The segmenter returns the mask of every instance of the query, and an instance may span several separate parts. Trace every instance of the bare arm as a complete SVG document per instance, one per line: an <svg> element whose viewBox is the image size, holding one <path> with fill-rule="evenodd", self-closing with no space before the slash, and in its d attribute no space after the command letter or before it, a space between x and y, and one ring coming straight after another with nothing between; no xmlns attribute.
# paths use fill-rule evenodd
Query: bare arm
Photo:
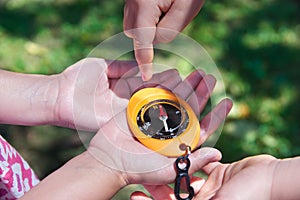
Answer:
<svg viewBox="0 0 300 200"><path fill-rule="evenodd" d="M23 74L11 72L0 70L0 87L1 85L0 94L0 123L7 124L30 125L38 125L45 124L53 120L53 106L54 106L58 89L58 84L54 76L36 75Z"/></svg>
<svg viewBox="0 0 300 200"><path fill-rule="evenodd" d="M90 153L86 152L72 159L59 169L47 177L36 186L23 196L20 200L36 200L41 199L46 200L61 199L68 200L66 199L75 200L90 200L109 199L119 190L126 185L126 183L119 172L108 168L95 159L93 157Z"/></svg>
<svg viewBox="0 0 300 200"><path fill-rule="evenodd" d="M300 179L300 173L299 169L300 165L300 157L294 157L296 158L291 158L280 160L278 160L278 163L275 169L274 174L271 196L273 200L285 199L286 200L299 199L300 197L299 183Z"/></svg>

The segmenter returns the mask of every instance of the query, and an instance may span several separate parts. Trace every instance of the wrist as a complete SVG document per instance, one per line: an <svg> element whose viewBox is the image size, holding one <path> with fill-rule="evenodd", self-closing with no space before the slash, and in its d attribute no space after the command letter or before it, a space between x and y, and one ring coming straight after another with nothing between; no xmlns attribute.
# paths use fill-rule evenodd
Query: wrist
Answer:
<svg viewBox="0 0 300 200"><path fill-rule="evenodd" d="M80 155L80 156L84 157L87 161L85 163L89 162L90 164L90 168L94 170L96 174L99 174L95 177L99 177L103 175L107 175L110 177L112 177L108 181L117 183L115 188L120 189L124 187L129 184L126 178L122 172L118 170L108 166L107 165L103 163L102 159L110 159L109 156L111 155L104 155L108 157L105 158L103 158L97 157L99 158L96 157L104 154L96 147L92 146L90 146L86 152ZM103 182L103 180L97 179L99 180Z"/></svg>
<svg viewBox="0 0 300 200"><path fill-rule="evenodd" d="M277 188L277 182L278 168L281 162L281 160L279 159L277 159L272 162L273 168L271 187L270 192L270 200L274 199L278 199L277 198L273 198L277 196L277 190L276 192Z"/></svg>
<svg viewBox="0 0 300 200"><path fill-rule="evenodd" d="M59 90L58 85L57 75L33 75L33 79L34 83L31 86L29 91L28 92L30 108L30 113L29 117L28 117L30 121L28 124L24 123L26 125L52 125L55 119L54 112L58 91Z"/></svg>
<svg viewBox="0 0 300 200"><path fill-rule="evenodd" d="M53 75L53 76L55 80L55 86L51 95L50 93L48 99L54 99L53 104L49 106L49 110L52 114L51 123L53 125L70 128L75 129L74 110L74 82L75 81L70 78L64 72L59 74Z"/></svg>
<svg viewBox="0 0 300 200"><path fill-rule="evenodd" d="M24 74L12 72L4 71L0 71L0 85L3 86L0 92L1 99L0 110L2 111L0 114L0 123L8 124L23 125L40 125L49 124L53 119L53 105L55 105L55 95L52 94L57 90L54 76L39 75L33 74Z"/></svg>
<svg viewBox="0 0 300 200"><path fill-rule="evenodd" d="M43 200L62 199L61 200L69 199L80 200L87 200L110 199L123 187L125 186L122 180L120 174L108 168L94 158L90 153L86 151L67 162L66 164L51 174L40 182L37 186L33 188L20 199L25 200L40 199L41 196L43 196ZM55 192L48 192L53 191Z"/></svg>
<svg viewBox="0 0 300 200"><path fill-rule="evenodd" d="M83 174L90 172L92 176L90 177L93 178L95 182L97 181L102 184L103 184L104 181L106 184L113 185L116 190L118 190L126 186L127 184L126 180L124 179L123 174L119 171L111 168L107 166L100 161L91 154L88 150L76 157L70 161L72 167L78 169L82 169ZM99 177L103 177L103 179L101 178Z"/></svg>
<svg viewBox="0 0 300 200"><path fill-rule="evenodd" d="M106 166L100 161L95 158L89 151L87 151L76 157L67 163L66 166L74 170L80 177L84 178L86 183L80 185L84 185L86 193L92 194L86 199L110 199L121 189L127 185L127 184L122 175L123 174L118 171L110 168ZM84 180L79 180L82 181Z"/></svg>
<svg viewBox="0 0 300 200"><path fill-rule="evenodd" d="M31 103L37 107L32 112L37 113L41 116L39 124L44 125L55 125L56 118L55 117L55 109L57 101L57 98L59 90L59 86L58 75L51 75L47 76L44 76L42 81L41 81L40 85L37 90L39 90L41 94L41 98L32 97Z"/></svg>

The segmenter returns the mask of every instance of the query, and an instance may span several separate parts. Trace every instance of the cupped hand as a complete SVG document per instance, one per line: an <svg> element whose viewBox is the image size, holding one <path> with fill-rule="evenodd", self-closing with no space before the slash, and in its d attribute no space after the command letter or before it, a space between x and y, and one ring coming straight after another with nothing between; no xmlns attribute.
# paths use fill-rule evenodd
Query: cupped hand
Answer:
<svg viewBox="0 0 300 200"><path fill-rule="evenodd" d="M126 108L128 100L135 91L143 87L156 86L167 88L187 100L195 112L198 116L204 108L215 85L215 79L212 75L207 75L202 71L195 71L183 81L176 70L172 69L154 75L151 81L144 82L141 77L135 76L138 71L136 62L132 61L111 61L95 58L86 58L74 64L58 75L58 89L57 94L52 94L56 96L54 111L54 124L79 130L92 131L96 131L115 116ZM229 108L231 105L229 100L225 100L215 108L216 112L211 112L207 117L202 120L203 125L201 131L201 143L217 128L219 123L224 119L227 114L227 109L222 109L226 104ZM222 117L215 117L220 114Z"/></svg>
<svg viewBox="0 0 300 200"><path fill-rule="evenodd" d="M56 99L54 107L54 124L57 125L87 131L96 131L120 112L124 110L127 106L128 100L136 90L143 87L160 85L162 87L169 87L172 89L182 80L176 70L168 70L161 73L155 74L152 80L147 82L143 82L140 76L136 76L138 69L135 61L112 61L96 58L86 58L75 63L60 74L56 75L58 84L58 89L56 94L49 94L56 96Z"/></svg>
<svg viewBox="0 0 300 200"><path fill-rule="evenodd" d="M157 185L170 183L174 181L176 174L173 165L175 158L168 158L150 150L134 139L128 127L126 119L126 115L125 110L117 115L100 129L91 141L88 151L100 162L105 166L121 176L128 184L134 183L153 184ZM175 76L179 74L174 70L169 70L153 76L159 81L158 87L167 87L190 104L197 114L201 113L206 104L215 85L215 77L208 75L201 71L194 71L183 81ZM200 125L202 127L201 136L198 146L200 146L219 126L225 119L232 106L232 102L228 99L224 99L208 114L201 120ZM191 164L190 173L195 172L208 163L216 161L221 158L221 154L217 150L210 148L201 148L190 155ZM142 82L141 78L127 78L118 83L112 85L117 89L119 84L126 87L132 92L138 88L134 83L132 88L128 81L136 82L140 84ZM123 90L116 89L116 94L126 98L126 94L122 94ZM145 87L149 84L153 86L155 82L145 83Z"/></svg>
<svg viewBox="0 0 300 200"><path fill-rule="evenodd" d="M143 0L126 0L124 10L124 18L123 23L125 34L133 39L135 55L137 61L144 80L150 80L152 76L152 72L153 48L153 43L164 43L172 41L176 36L176 35L182 31L199 12L205 0L157 0L153 1Z"/></svg>
<svg viewBox="0 0 300 200"><path fill-rule="evenodd" d="M116 113L112 112L122 110L127 106L127 100L116 95L110 87L112 82L119 79L136 74L138 70L136 62L132 61L114 61L114 62L96 58L87 58L81 60L69 67L60 74L56 75L58 80L58 89L57 94L52 94L57 96L54 111L54 124L75 129L89 131L97 131L100 127L111 119ZM112 102L118 102L114 105L116 109L112 109ZM131 94L127 94L128 97Z"/></svg>

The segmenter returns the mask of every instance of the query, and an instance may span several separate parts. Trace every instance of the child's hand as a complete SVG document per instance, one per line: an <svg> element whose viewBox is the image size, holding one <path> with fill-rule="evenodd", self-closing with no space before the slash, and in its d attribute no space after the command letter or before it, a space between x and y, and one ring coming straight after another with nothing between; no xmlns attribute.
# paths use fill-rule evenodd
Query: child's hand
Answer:
<svg viewBox="0 0 300 200"><path fill-rule="evenodd" d="M57 75L58 79L59 87L55 105L54 108L54 120L56 125L90 131L96 131L104 124L109 121L112 117L125 108L127 104L127 100L114 94L114 92L111 87L111 83L117 81L126 75L129 76L137 73L137 64L133 61L119 61L111 62L96 58L86 58L74 64L61 73ZM123 91L129 92L126 87ZM128 97L131 94L127 94Z"/></svg>
<svg viewBox="0 0 300 200"><path fill-rule="evenodd" d="M88 58L80 61L71 66L59 75L55 75L58 80L58 85L57 97L54 106L54 123L57 125L88 131L96 131L115 116L119 113L126 109L128 100L131 96L138 88L158 85L172 89L181 81L181 78L176 70L168 70L154 75L151 82L143 82L140 76L135 76L138 71L136 62L132 61L111 61L95 58ZM209 88L215 85L213 83ZM193 102L197 99L193 98Z"/></svg>
<svg viewBox="0 0 300 200"><path fill-rule="evenodd" d="M196 197L196 199L226 199L231 200L246 199L271 199L272 181L276 164L276 160L274 157L267 155L260 155L246 158L237 162L229 164L213 163L209 164L203 168L204 172L209 175L207 180Z"/></svg>
<svg viewBox="0 0 300 200"><path fill-rule="evenodd" d="M188 101L198 117L205 106L215 85L216 80L213 76L207 75L201 71L195 71L188 76L186 80L182 81L180 76L176 70L168 70L154 75L152 81L144 82L140 77L135 75L138 71L136 62L130 61L107 61L102 59L92 58L88 58L80 61L71 66L59 75L55 75L58 79L58 90L54 106L54 124L67 127L90 131L96 131L119 113L124 111L127 106L128 100L135 91L142 87L154 86L165 87L173 91L184 99L188 99ZM218 125L224 119L227 114L227 109L222 109L223 113L217 113L223 117L215 117L214 122L209 116L201 123L207 124L200 130L213 132ZM230 107L232 102L226 100L227 105ZM203 135L202 139L205 140L207 136ZM210 127L210 130L205 130L205 127ZM214 115L214 111L210 114Z"/></svg>
<svg viewBox="0 0 300 200"><path fill-rule="evenodd" d="M153 44L170 42L182 31L199 12L204 2L203 0L130 0L126 0L124 10L124 18L123 22L125 34L133 39L136 60L137 60L140 70L143 76L143 80L147 81L151 79L152 73L153 48Z"/></svg>
<svg viewBox="0 0 300 200"><path fill-rule="evenodd" d="M249 157L234 163L228 164L222 164L218 162L213 162L208 164L201 169L209 176L203 185L203 179L201 182L202 184L196 193L194 199L212 199L233 200L237 200L241 199L245 200L260 199L271 199L272 182L274 176L274 172L277 160L273 157L268 155L258 155L260 156ZM173 193L173 190L166 185L158 187L148 186L146 188L152 195L156 199L164 199L175 200ZM140 192L134 192L131 197L132 200L139 199L147 200L152 199ZM193 178L196 182L190 184L197 185L196 181L200 179Z"/></svg>

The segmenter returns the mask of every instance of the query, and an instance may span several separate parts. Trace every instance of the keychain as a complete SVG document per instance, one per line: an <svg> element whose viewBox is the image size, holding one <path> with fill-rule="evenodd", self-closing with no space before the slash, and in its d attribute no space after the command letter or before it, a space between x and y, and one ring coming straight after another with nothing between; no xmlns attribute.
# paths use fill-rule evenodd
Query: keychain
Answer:
<svg viewBox="0 0 300 200"><path fill-rule="evenodd" d="M187 152L185 156L181 156L177 158L175 162L175 166L177 170L177 175L175 181L174 193L176 198L179 200L190 200L192 199L194 195L194 191L193 187L190 186L190 178L188 174L188 172L190 165L190 161L188 157L190 154L191 153L190 146L186 146ZM188 193L188 197L184 198L183 199L180 195L181 182L184 178L186 182L186 190ZM179 164L183 164L183 166L181 165Z"/></svg>
<svg viewBox="0 0 300 200"><path fill-rule="evenodd" d="M189 104L175 94L168 90L160 88L145 88L136 92L129 101L127 109L127 119L129 127L136 138L144 145L150 149L168 157L177 157L175 164L177 175L175 182L174 193L178 200L191 200L194 195L194 191L190 184L190 179L188 172L190 165L190 161L188 157L193 149L195 149L200 138L200 126L197 118ZM180 187L182 179L185 179L189 196L186 198L180 198Z"/></svg>

